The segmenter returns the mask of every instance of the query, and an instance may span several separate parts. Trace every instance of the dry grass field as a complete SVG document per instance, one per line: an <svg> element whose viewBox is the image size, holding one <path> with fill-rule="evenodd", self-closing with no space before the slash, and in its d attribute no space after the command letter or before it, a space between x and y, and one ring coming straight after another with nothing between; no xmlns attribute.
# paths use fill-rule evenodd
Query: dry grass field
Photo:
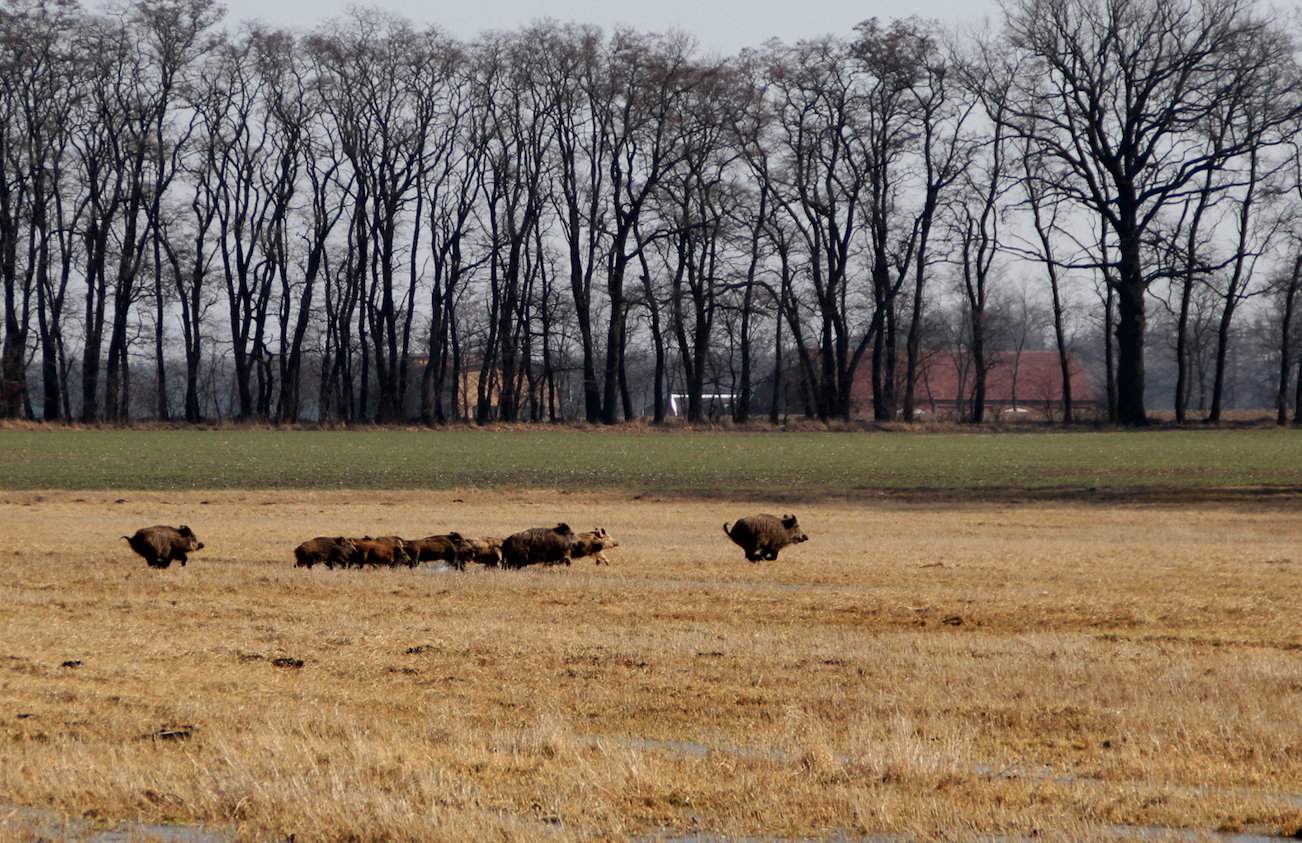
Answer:
<svg viewBox="0 0 1302 843"><path fill-rule="evenodd" d="M237 840L514 840L807 838L1112 840L1216 837L1216 831L1290 835L1302 828L1302 515L1296 502L1146 506L815 502L795 510L812 539L773 562L750 565L720 531L722 522L769 506L648 495L466 490L462 492L0 492L0 839L52 836L50 816L78 817L81 829L130 822L191 825ZM600 523L622 541L611 566L495 571L293 569L292 546L316 534L500 534L562 519L583 530ZM186 567L152 572L117 536L158 522L190 524L207 546Z"/></svg>

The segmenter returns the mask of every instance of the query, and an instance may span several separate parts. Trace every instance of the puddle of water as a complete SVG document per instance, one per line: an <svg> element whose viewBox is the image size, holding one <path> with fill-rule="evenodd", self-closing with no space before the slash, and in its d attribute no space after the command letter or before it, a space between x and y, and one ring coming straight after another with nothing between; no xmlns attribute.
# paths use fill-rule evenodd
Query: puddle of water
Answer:
<svg viewBox="0 0 1302 843"><path fill-rule="evenodd" d="M11 829L35 836L39 839L83 841L81 843L131 843L142 839L167 843L231 843L236 839L233 833L192 825L145 823L123 821L108 829L95 829L87 822L47 810L17 806L0 806L0 830Z"/></svg>
<svg viewBox="0 0 1302 843"><path fill-rule="evenodd" d="M1060 772L1048 766L1025 768L1015 764L1000 769L984 764L976 764L971 769L975 774L991 778L1028 780L1037 783L1049 782L1071 784L1094 785L1098 786L1108 784L1103 779ZM1203 797L1229 796L1264 799L1281 802L1293 807L1302 807L1302 794L1285 793L1230 786L1226 787L1166 785L1170 789ZM1250 839L1243 843L1253 843Z"/></svg>
<svg viewBox="0 0 1302 843"><path fill-rule="evenodd" d="M1057 771L1047 765L1028 768L1013 764L1000 769L984 764L974 764L970 769L976 775L988 778L1011 780L1025 780L1037 783L1055 783L1070 784L1088 782L1103 783L1102 780L1076 776L1072 774Z"/></svg>
<svg viewBox="0 0 1302 843"><path fill-rule="evenodd" d="M658 739L633 736L590 736L586 739L591 743L603 742L617 744L627 748L665 752L670 755L682 758L705 758L711 753L720 753L743 759L785 762L793 760L794 756L779 750L769 750L725 744L711 745L689 740Z"/></svg>
<svg viewBox="0 0 1302 843"><path fill-rule="evenodd" d="M633 839L639 843L909 843L917 838L899 834L852 835L841 833L828 837L803 837L799 838L764 836L760 837L752 836L732 837L705 832L685 832L664 829ZM1205 831L1164 827L1116 825L1105 830L1120 839L1151 841L1155 843L1200 843L1211 840L1215 843L1281 843L1295 838L1270 835ZM975 843L1033 843L1037 838L1028 836L984 835L970 839Z"/></svg>
<svg viewBox="0 0 1302 843"><path fill-rule="evenodd" d="M634 843L909 843L913 838L903 835L888 834L874 835L850 835L839 833L829 837L808 837L796 838L765 836L753 836L731 837L713 834L708 832L685 832L663 829L633 839Z"/></svg>
<svg viewBox="0 0 1302 843"><path fill-rule="evenodd" d="M1192 843L1209 840L1219 843L1276 843L1297 838L1278 835L1234 832L1205 831L1156 826L1140 826L1118 825L1109 829L1119 837L1150 841L1164 841L1168 843L1181 843L1186 840Z"/></svg>

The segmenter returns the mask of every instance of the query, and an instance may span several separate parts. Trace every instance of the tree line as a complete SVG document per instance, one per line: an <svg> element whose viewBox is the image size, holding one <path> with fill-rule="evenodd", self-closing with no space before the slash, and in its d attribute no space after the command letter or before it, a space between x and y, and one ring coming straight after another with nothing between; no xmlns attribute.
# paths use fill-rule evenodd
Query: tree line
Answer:
<svg viewBox="0 0 1302 843"><path fill-rule="evenodd" d="M875 420L918 417L920 375L939 348L962 357L972 376L963 416L977 423L987 417L986 376L1009 341L1015 303L1037 302L1042 340L1059 355L1061 419L1073 420L1070 357L1086 334L1101 353L1108 416L1123 425L1147 423L1147 322L1154 307L1170 322L1176 374L1172 404L1183 422L1198 390L1210 421L1222 417L1230 355L1246 310L1269 361L1280 423L1302 402L1302 250L1295 213L1302 207L1301 90L1293 31L1248 0L1010 0L998 28L955 34L924 20L864 21L853 33L708 57L683 33L656 34L547 22L464 41L374 10L358 10L304 33L227 23L214 0L146 0L89 9L69 0L0 1L0 277L4 291L0 417L119 423L138 415L200 423L219 405L241 420L586 420L666 419L670 394L682 394L688 420L704 419L710 394L725 390L741 423L793 402L823 421L851 416L856 383L869 383Z"/></svg>

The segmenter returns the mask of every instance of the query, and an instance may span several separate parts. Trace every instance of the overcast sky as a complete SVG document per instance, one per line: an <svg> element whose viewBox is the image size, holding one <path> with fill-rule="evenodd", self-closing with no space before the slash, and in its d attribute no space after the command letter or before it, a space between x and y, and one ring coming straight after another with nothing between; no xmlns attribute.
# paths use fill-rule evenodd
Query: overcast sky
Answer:
<svg viewBox="0 0 1302 843"><path fill-rule="evenodd" d="M732 52L743 46L757 46L773 36L788 42L829 33L848 34L857 22L873 16L886 19L914 14L939 19L948 26L995 16L996 0L977 0L961 5L962 15L954 13L955 3L942 0L893 0L802 0L646 0L636 3L607 0L383 0L359 5L375 5L421 23L436 23L458 37L468 38L488 29L514 28L544 17L595 24L608 28L622 23L647 31L680 29L693 34L707 52ZM230 21L257 20L305 30L357 3L351 0L226 0Z"/></svg>

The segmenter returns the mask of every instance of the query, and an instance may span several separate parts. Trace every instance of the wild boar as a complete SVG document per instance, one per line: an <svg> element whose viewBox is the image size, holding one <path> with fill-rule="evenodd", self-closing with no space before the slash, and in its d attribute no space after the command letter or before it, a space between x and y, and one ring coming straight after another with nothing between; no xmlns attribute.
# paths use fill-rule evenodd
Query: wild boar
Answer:
<svg viewBox="0 0 1302 843"><path fill-rule="evenodd" d="M518 568L537 563L569 565L576 536L568 524L562 523L553 528L534 528L513 534L504 541L502 547L504 566L510 568Z"/></svg>
<svg viewBox="0 0 1302 843"><path fill-rule="evenodd" d="M295 549L296 567L312 567L316 564L324 564L327 568L344 567L351 563L359 551L352 540L341 537L318 537L304 542Z"/></svg>
<svg viewBox="0 0 1302 843"><path fill-rule="evenodd" d="M407 542L407 548L417 563L431 561L440 561L448 563L460 570L464 570L464 561L462 561L462 549L465 541L459 533L453 532L448 534L428 536L422 539Z"/></svg>
<svg viewBox="0 0 1302 843"><path fill-rule="evenodd" d="M129 544L133 551L145 559L151 568L168 568L173 561L179 561L184 567L187 563L187 553L205 548L204 544L198 541L192 530L185 525L176 528L160 525L139 529L131 536L122 536Z"/></svg>
<svg viewBox="0 0 1302 843"><path fill-rule="evenodd" d="M787 546L807 541L808 537L801 529L795 515L785 515L780 518L770 514L761 514L738 519L731 529L726 522L722 527L730 539L744 550L748 561L776 560L780 551Z"/></svg>
<svg viewBox="0 0 1302 843"><path fill-rule="evenodd" d="M416 563L408 552L406 541L398 537L391 536L375 538L367 537L352 540L357 550L352 563L359 567L363 565L394 567L402 563L414 568Z"/></svg>
<svg viewBox="0 0 1302 843"><path fill-rule="evenodd" d="M612 537L604 528L598 527L592 531L577 534L571 558L575 559L592 556L596 565L609 565L609 560L605 555L604 551L619 546L619 542Z"/></svg>
<svg viewBox="0 0 1302 843"><path fill-rule="evenodd" d="M466 562L473 562L489 567L500 567L503 560L503 542L500 538L492 537L481 537L464 539L460 553L460 562L463 567Z"/></svg>

